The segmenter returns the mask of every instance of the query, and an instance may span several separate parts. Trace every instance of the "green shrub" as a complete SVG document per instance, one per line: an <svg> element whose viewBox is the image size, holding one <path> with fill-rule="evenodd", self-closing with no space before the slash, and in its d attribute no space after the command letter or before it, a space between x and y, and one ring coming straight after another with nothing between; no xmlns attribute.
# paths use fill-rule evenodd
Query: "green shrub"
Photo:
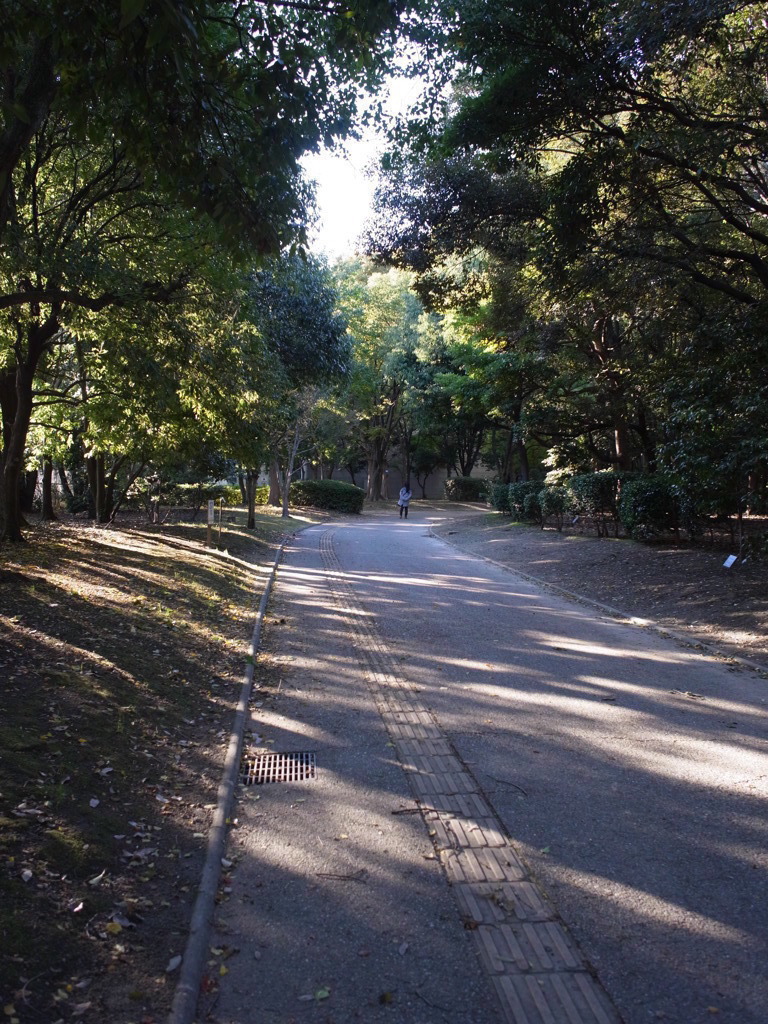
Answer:
<svg viewBox="0 0 768 1024"><path fill-rule="evenodd" d="M223 498L225 507L234 507L242 505L243 501L241 491L239 485L219 485L209 490L217 492L206 497L212 497L216 500ZM262 488L258 490L266 490L268 494L268 488ZM260 503L257 496L257 504Z"/></svg>
<svg viewBox="0 0 768 1024"><path fill-rule="evenodd" d="M687 530L691 535L694 531L694 520L692 503L686 493L670 479L659 475L646 475L626 481L622 487L618 508L618 513L622 524L633 537L640 540L652 540L672 532L678 534L681 528Z"/></svg>
<svg viewBox="0 0 768 1024"><path fill-rule="evenodd" d="M760 561L764 561L768 560L768 532L761 532L745 537L743 540L740 551L740 555L747 560Z"/></svg>
<svg viewBox="0 0 768 1024"><path fill-rule="evenodd" d="M446 479L444 490L445 497L449 500L456 501L465 501L476 502L485 500L488 493L488 484L487 480L470 477L455 477Z"/></svg>
<svg viewBox="0 0 768 1024"><path fill-rule="evenodd" d="M526 519L525 501L528 496L537 494L542 486L541 481L527 481L523 482L510 483L508 486L508 498L509 510L513 518L517 520L522 521ZM538 520L538 512L534 518Z"/></svg>
<svg viewBox="0 0 768 1024"><path fill-rule="evenodd" d="M226 507L242 505L242 498L239 486L224 484L194 483L161 482L148 488L145 485L133 488L135 496L141 496L144 501L157 501L161 506L184 507L200 507L209 500L218 501L222 498Z"/></svg>
<svg viewBox="0 0 768 1024"><path fill-rule="evenodd" d="M510 510L509 501L508 484L500 482L495 482L490 484L488 499L492 508L503 513L508 514Z"/></svg>
<svg viewBox="0 0 768 1024"><path fill-rule="evenodd" d="M270 489L269 486L263 486L261 487L257 487L255 494L255 505L260 506L266 506L268 503ZM237 488L237 489L239 493L239 488Z"/></svg>
<svg viewBox="0 0 768 1024"><path fill-rule="evenodd" d="M365 493L362 489L341 481L329 480L306 480L293 482L290 489L290 504L300 507L311 507L339 512L358 513L362 511Z"/></svg>
<svg viewBox="0 0 768 1024"><path fill-rule="evenodd" d="M534 522L542 522L542 513L540 501L540 492L536 491L531 491L525 495L523 506L525 521Z"/></svg>
<svg viewBox="0 0 768 1024"><path fill-rule="evenodd" d="M566 487L560 486L546 486L540 491L538 497L542 528L548 519L554 518L557 529L562 531L563 518L570 506L571 498L570 493Z"/></svg>
<svg viewBox="0 0 768 1024"><path fill-rule="evenodd" d="M619 515L617 502L620 477L614 472L609 470L576 475L569 482L568 486L571 496L571 508L577 516L593 520L599 537L607 535L609 522L613 522L618 536Z"/></svg>

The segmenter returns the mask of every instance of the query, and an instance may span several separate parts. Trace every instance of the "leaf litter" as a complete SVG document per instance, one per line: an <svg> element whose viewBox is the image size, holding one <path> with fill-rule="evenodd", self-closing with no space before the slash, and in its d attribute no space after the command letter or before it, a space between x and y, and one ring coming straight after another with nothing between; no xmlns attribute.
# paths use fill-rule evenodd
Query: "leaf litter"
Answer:
<svg viewBox="0 0 768 1024"><path fill-rule="evenodd" d="M194 524L120 531L55 525L36 532L29 545L3 549L0 564L0 671L4 678L4 711L0 729L0 922L5 938L0 965L0 989L13 996L4 1006L6 1018L109 1020L113 1024L165 1017L174 993L168 946L186 931L203 860L223 760L217 737L228 736L263 575L247 572L247 562L270 564L277 539L296 524L278 521L274 539L260 540L235 527L226 546L241 557L238 564L203 549L204 527ZM34 589L17 584L21 572Z"/></svg>

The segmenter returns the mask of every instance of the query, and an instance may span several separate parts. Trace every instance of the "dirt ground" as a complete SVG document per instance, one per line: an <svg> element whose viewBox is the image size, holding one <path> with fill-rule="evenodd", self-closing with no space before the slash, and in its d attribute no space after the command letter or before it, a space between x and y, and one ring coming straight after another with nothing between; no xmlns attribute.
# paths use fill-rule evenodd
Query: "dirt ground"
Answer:
<svg viewBox="0 0 768 1024"><path fill-rule="evenodd" d="M233 510L223 525L220 550L205 547L206 525L188 520L153 526L126 519L121 528L97 529L77 520L30 529L27 543L0 548L0 1004L6 1024L53 1024L71 1020L91 1024L156 1024L167 1017L203 866L207 839L266 567L271 564L280 540L308 521L260 514L257 531L244 529L244 511ZM213 963L204 982L213 990L220 964ZM220 899L226 899L227 871L222 872Z"/></svg>
<svg viewBox="0 0 768 1024"><path fill-rule="evenodd" d="M647 545L624 539L598 538L579 533L576 528L566 527L561 531L511 523L498 513L478 513L435 530L436 534L463 550L489 558L582 597L604 604L625 614L649 620L674 633L729 656L744 658L768 670L768 564L756 562L724 568L723 563L729 552L718 547L665 544Z"/></svg>

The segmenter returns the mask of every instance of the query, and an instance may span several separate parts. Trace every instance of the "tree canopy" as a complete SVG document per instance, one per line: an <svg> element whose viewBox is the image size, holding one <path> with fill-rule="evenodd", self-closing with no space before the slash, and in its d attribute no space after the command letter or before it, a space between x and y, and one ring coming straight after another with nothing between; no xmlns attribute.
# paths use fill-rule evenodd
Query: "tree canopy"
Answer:
<svg viewBox="0 0 768 1024"><path fill-rule="evenodd" d="M481 0L460 0L446 12L445 48L455 61L452 89L435 97L441 102L400 126L396 147L385 160L385 176L367 246L370 255L417 271L416 289L432 308L482 312L486 336L518 368L502 389L509 400L517 393L522 403L514 430L551 451L550 464L581 468L666 469L695 484L700 495L722 484L765 495L767 386L765 334L768 207L766 197L766 27L761 7L752 3L649 4L582 0L567 4L518 0L500 7ZM739 408L739 428L724 429L730 409Z"/></svg>

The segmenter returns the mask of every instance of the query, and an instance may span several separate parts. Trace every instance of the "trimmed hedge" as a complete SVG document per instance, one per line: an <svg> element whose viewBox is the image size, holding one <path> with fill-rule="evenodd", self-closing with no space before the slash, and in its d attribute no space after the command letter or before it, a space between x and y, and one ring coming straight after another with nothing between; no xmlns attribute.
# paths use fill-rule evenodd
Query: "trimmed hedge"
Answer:
<svg viewBox="0 0 768 1024"><path fill-rule="evenodd" d="M607 536L609 521L614 523L616 536L618 536L619 515L617 501L618 492L621 479L615 472L608 470L576 475L567 484L572 497L571 505L573 512L577 515L594 521L598 536Z"/></svg>
<svg viewBox="0 0 768 1024"><path fill-rule="evenodd" d="M508 500L510 513L515 520L524 521L529 517L526 511L526 499L531 495L537 495L542 487L542 481L527 481L508 484ZM530 513L534 512L533 505L529 503ZM533 518L538 522L538 511Z"/></svg>
<svg viewBox="0 0 768 1024"><path fill-rule="evenodd" d="M242 505L241 489L237 485L196 483L162 483L155 489L147 490L145 482L141 481L136 483L129 497L132 504L137 501L150 502L156 501L162 506L200 508L210 499L218 502L221 498L228 508Z"/></svg>
<svg viewBox="0 0 768 1024"><path fill-rule="evenodd" d="M621 523L632 537L641 540L652 540L672 532L678 535L681 528L692 536L696 532L693 503L685 492L671 480L659 474L637 477L623 483L618 509L618 513Z"/></svg>
<svg viewBox="0 0 768 1024"><path fill-rule="evenodd" d="M523 506L525 519L530 522L542 523L542 511L540 498L542 492L537 491L533 491L525 495Z"/></svg>
<svg viewBox="0 0 768 1024"><path fill-rule="evenodd" d="M490 485L488 497L489 502L494 509L508 515L510 511L509 500L509 485L502 482L495 482Z"/></svg>
<svg viewBox="0 0 768 1024"><path fill-rule="evenodd" d="M538 494L542 529L548 519L553 518L558 531L562 531L563 518L571 505L571 495L566 487L554 485L544 487Z"/></svg>
<svg viewBox="0 0 768 1024"><path fill-rule="evenodd" d="M452 501L467 501L476 502L486 500L489 486L487 480L469 477L455 477L446 479L444 490L445 498Z"/></svg>
<svg viewBox="0 0 768 1024"><path fill-rule="evenodd" d="M326 510L351 513L358 513L362 511L365 493L362 489L342 481L328 480L305 480L292 483L289 494L289 504L300 507L312 507Z"/></svg>

